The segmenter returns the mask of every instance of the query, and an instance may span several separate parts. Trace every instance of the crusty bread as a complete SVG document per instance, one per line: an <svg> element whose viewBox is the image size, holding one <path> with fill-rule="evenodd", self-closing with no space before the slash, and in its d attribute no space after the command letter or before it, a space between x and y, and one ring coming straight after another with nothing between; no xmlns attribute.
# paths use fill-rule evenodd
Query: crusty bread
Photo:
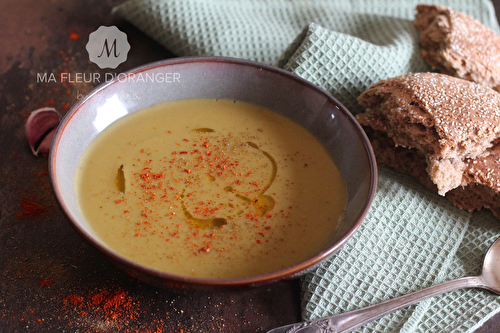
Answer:
<svg viewBox="0 0 500 333"><path fill-rule="evenodd" d="M418 5L414 23L420 34L421 53L424 59L434 68L446 74L473 81L494 89L500 92L500 36L490 29L471 17L461 12L455 11L450 8L438 5Z"/></svg>
<svg viewBox="0 0 500 333"><path fill-rule="evenodd" d="M373 150L376 156L377 164L380 166L392 168L399 172L410 175L415 178L421 183L433 191L437 192L437 187L430 178L426 170L427 166L426 159L424 155L414 148L407 148L395 145L394 141L383 132L374 130L372 128L365 125L364 129L368 136L371 142Z"/></svg>
<svg viewBox="0 0 500 333"><path fill-rule="evenodd" d="M474 210L478 210L484 207L490 209L496 217L500 218L500 144L496 144L491 148L482 156L467 161L467 167L464 174L464 181L467 185L459 187L447 193L447 197L457 206L470 211Z"/></svg>
<svg viewBox="0 0 500 333"><path fill-rule="evenodd" d="M473 159L465 159L466 167L464 173L464 181L462 185L447 192L445 195L456 207L470 211L479 210L483 208L489 209L498 218L500 218L500 144L496 144L482 155ZM417 149L411 148L405 148L396 146L393 140L380 131L374 131L369 127L365 127L371 141L379 166L391 167L397 171L407 174L415 178L426 187L437 192L437 186L431 180L426 170L425 156L420 153Z"/></svg>
<svg viewBox="0 0 500 333"><path fill-rule="evenodd" d="M359 96L359 103L366 108L366 112L359 114L357 118L360 124L382 133L393 141L395 146L415 149L425 161L427 174L436 186L439 194L444 195L450 190L470 183L464 177L469 160L486 154L500 135L500 94L490 88L465 80L438 73L411 73L394 78L381 81L373 85Z"/></svg>

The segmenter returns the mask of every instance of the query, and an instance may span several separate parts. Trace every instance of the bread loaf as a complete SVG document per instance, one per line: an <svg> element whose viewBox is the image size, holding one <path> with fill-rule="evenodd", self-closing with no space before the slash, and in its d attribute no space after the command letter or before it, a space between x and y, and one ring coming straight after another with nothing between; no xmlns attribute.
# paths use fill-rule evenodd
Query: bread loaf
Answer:
<svg viewBox="0 0 500 333"><path fill-rule="evenodd" d="M493 182L500 178L500 170L497 178L488 180L484 175L488 173L487 168L491 169L500 135L500 93L476 83L442 74L434 73L413 73L378 82L369 88L359 96L359 103L366 108L366 112L359 114L357 118L360 124L366 128L372 141L378 162L393 167L418 178L429 187L434 187L440 195L444 195L454 189L472 184L484 185L498 192L500 188L493 188ZM492 160L487 163L480 162L484 158Z"/></svg>
<svg viewBox="0 0 500 333"><path fill-rule="evenodd" d="M423 58L434 68L439 70L440 72L479 83L500 92L500 36L496 33L476 20L462 12L455 11L450 8L438 5L418 5L414 24L419 32L419 39Z"/></svg>

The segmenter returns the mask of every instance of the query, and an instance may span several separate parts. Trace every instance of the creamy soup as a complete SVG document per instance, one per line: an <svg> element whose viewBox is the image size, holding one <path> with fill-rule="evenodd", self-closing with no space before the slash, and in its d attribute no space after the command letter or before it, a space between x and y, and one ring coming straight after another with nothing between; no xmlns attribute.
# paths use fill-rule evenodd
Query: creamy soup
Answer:
<svg viewBox="0 0 500 333"><path fill-rule="evenodd" d="M163 103L135 112L116 121L98 135L85 152L76 171L77 198L81 212L97 236L114 251L125 257L149 267L178 275L208 278L230 278L254 276L279 270L304 261L320 251L332 237L341 221L346 203L346 191L342 176L328 153L312 134L294 122L263 107L238 101L207 99L190 99Z"/></svg>

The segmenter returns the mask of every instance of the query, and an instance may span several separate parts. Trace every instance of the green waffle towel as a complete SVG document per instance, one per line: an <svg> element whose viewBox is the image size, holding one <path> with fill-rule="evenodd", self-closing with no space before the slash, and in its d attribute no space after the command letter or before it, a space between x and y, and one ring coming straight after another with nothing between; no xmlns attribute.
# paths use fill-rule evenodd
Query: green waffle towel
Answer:
<svg viewBox="0 0 500 333"><path fill-rule="evenodd" d="M431 71L419 53L418 34L413 25L417 1L375 0L161 0L131 0L115 8L114 12L129 21L178 56L206 55L237 57L276 65L297 74L328 91L354 113L362 111L355 100L361 92L377 81L409 72ZM376 197L371 209L359 230L338 252L313 272L302 278L302 314L305 321L364 307L448 280L480 273L484 254L489 246L500 234L500 221L486 211L470 213L455 208L444 198L424 188L413 179L381 167ZM471 332L500 310L500 297L490 292L474 288L447 293L386 316L361 328L356 332ZM441 4L466 13L498 32L499 28L492 4L486 0L441 0Z"/></svg>

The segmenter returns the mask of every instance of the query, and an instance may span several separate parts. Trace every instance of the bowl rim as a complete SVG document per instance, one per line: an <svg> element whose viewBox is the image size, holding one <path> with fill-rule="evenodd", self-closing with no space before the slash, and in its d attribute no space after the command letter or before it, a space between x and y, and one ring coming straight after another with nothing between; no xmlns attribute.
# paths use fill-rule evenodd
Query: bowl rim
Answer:
<svg viewBox="0 0 500 333"><path fill-rule="evenodd" d="M370 142L364 131L355 118L342 103L325 90L293 73L272 65L238 58L211 56L191 56L189 57L177 57L153 62L136 67L122 73L127 76L159 67L192 63L225 63L253 67L283 76L321 94L338 106L338 109L357 130L357 134L363 145L370 171L369 187L368 199L356 217L356 221L336 243L306 260L292 266L276 271L259 275L239 278L224 278L220 279L195 277L178 275L151 268L137 263L116 253L104 245L94 236L81 227L79 222L75 219L71 215L66 209L62 195L58 188L56 165L56 158L58 150L58 145L65 128L72 118L85 104L89 100L107 87L120 81L121 76L100 84L73 105L64 116L55 132L49 152L48 165L51 186L58 205L66 218L77 232L87 241L108 257L127 267L156 278L182 284L210 286L248 286L265 284L287 279L295 278L315 266L334 253L344 245L358 229L367 215L375 196L378 177L378 173L375 156Z"/></svg>

